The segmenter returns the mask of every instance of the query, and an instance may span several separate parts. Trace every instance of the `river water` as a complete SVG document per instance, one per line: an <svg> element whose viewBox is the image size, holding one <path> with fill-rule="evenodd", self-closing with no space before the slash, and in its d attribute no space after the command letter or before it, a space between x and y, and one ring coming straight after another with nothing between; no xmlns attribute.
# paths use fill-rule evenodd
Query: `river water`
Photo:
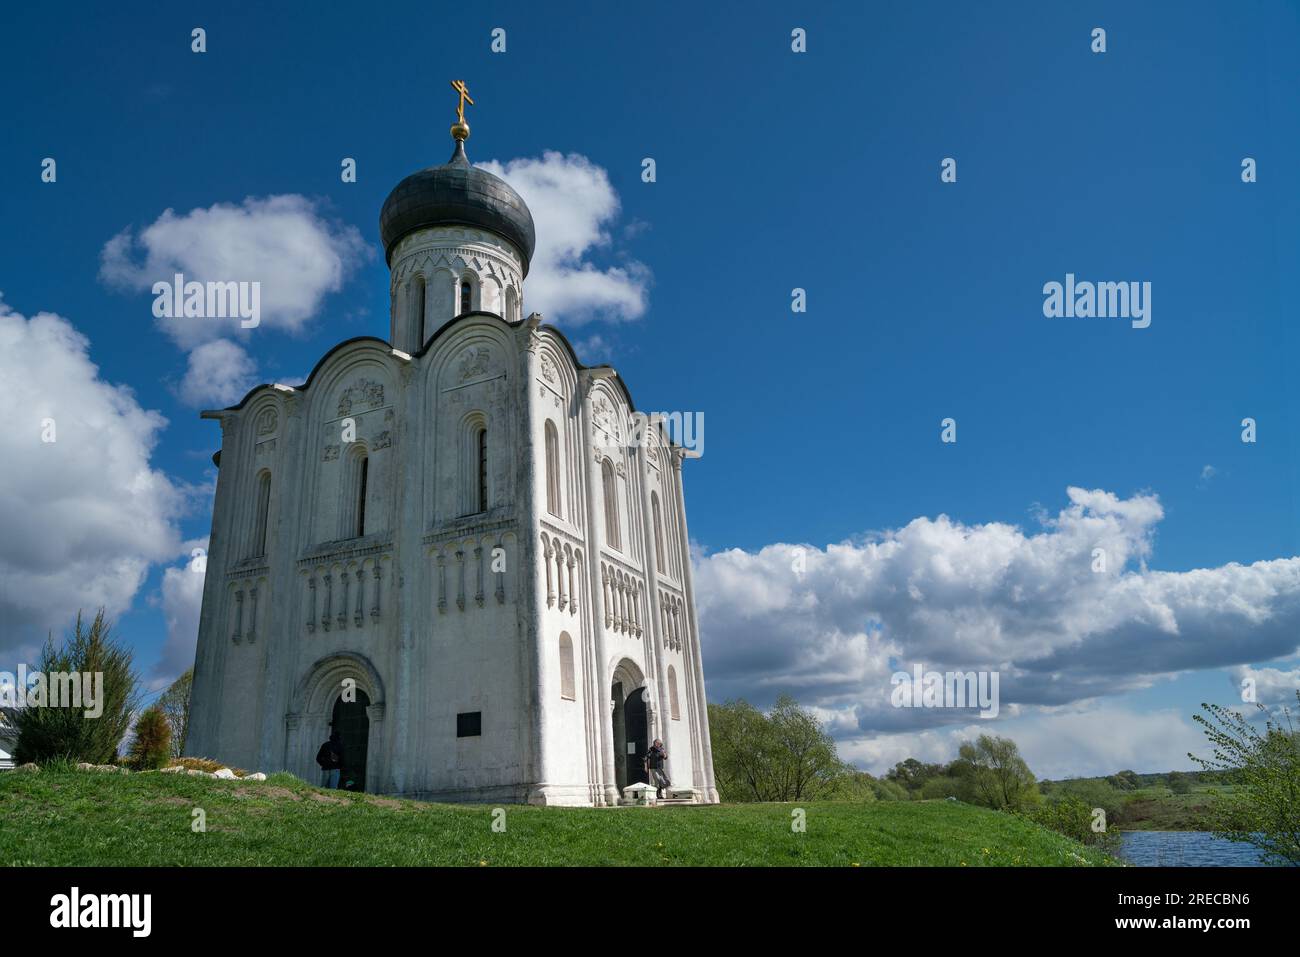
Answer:
<svg viewBox="0 0 1300 957"><path fill-rule="evenodd" d="M1207 832L1189 831L1127 831L1122 834L1122 841L1119 856L1134 866L1205 866L1246 867L1267 866L1261 863L1259 850L1252 845L1220 839Z"/></svg>

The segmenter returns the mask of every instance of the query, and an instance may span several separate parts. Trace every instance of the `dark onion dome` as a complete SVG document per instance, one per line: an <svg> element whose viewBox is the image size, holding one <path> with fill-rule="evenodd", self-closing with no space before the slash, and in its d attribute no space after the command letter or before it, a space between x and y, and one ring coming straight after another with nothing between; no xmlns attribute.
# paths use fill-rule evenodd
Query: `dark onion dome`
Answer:
<svg viewBox="0 0 1300 957"><path fill-rule="evenodd" d="M499 177L470 164L460 139L447 164L425 168L406 177L389 194L381 211L380 228L386 256L391 264L391 250L402 238L417 230L431 226L460 225L488 230L512 243L521 252L523 273L526 277L535 246L535 228L530 210L515 190Z"/></svg>

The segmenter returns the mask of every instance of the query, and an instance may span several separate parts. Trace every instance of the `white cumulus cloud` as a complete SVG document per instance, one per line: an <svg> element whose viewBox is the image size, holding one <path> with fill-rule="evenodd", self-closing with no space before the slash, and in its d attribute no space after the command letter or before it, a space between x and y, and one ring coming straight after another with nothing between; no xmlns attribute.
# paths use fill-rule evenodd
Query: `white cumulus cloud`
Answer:
<svg viewBox="0 0 1300 957"><path fill-rule="evenodd" d="M637 319L645 312L651 275L647 266L635 260L626 260L619 265L599 266L590 259L594 252L613 248L609 229L619 214L620 202L605 170L582 155L548 151L540 158L518 158L503 164L492 160L480 166L506 180L520 194L533 214L538 242L524 290L526 310L542 313L549 320L577 324L595 319L616 321Z"/></svg>
<svg viewBox="0 0 1300 957"><path fill-rule="evenodd" d="M315 203L299 194L246 198L240 205L220 203L179 215L167 208L154 222L134 235L128 228L109 241L101 252L101 279L123 289L149 291L155 282L172 282L176 273L183 274L187 282L260 282L261 326L297 332L317 313L325 295L340 289L348 274L373 252L355 227L330 223L321 215ZM240 327L238 319L196 318L161 318L157 322L183 349L236 333Z"/></svg>
<svg viewBox="0 0 1300 957"><path fill-rule="evenodd" d="M239 344L227 339L219 339L196 346L189 354L187 368L177 390L180 398L191 406L206 407L225 407L233 404L245 395L258 381L255 361Z"/></svg>
<svg viewBox="0 0 1300 957"><path fill-rule="evenodd" d="M180 539L175 521L186 507L186 493L151 465L150 456L166 421L159 413L141 408L130 388L105 381L90 357L90 342L65 319L49 312L25 318L0 300L0 406L10 411L7 425L0 435L0 649L28 657L50 629L61 635L81 608L91 614L102 605L113 616L129 607L151 564L175 554Z"/></svg>
<svg viewBox="0 0 1300 957"><path fill-rule="evenodd" d="M179 214L168 208L153 223L134 233L129 227L110 239L101 250L100 278L109 285L128 291L148 292L150 315L154 316L154 283L174 284L178 273L186 282L258 283L258 321L251 329L243 326L244 317L156 317L156 325L189 355L186 372L176 388L180 399L194 406L230 404L258 382L257 368L248 347L269 329L298 333L319 313L324 296L341 289L348 275L375 253L354 227L331 222L322 215L317 203L298 194L246 198L241 204L220 203Z"/></svg>
<svg viewBox="0 0 1300 957"><path fill-rule="evenodd" d="M1031 708L1069 705L1137 689L1179 672L1273 660L1294 654L1300 641L1300 557L1176 573L1150 570L1154 533L1164 511L1153 494L1121 498L1107 491L1069 488L1069 504L1054 516L1041 516L1036 533L1003 523L968 525L944 517L915 519L901 529L825 547L774 543L754 553L735 549L696 558L696 587L711 700L742 696L763 705L784 690L818 710L841 740L968 723L972 711L894 708L890 675L921 665L927 671L996 671L1000 676L1001 720L1013 720Z"/></svg>
<svg viewBox="0 0 1300 957"><path fill-rule="evenodd" d="M1281 706L1296 710L1296 694L1300 689L1300 667L1288 671L1276 668L1253 668L1247 664L1230 669L1229 676L1233 688L1239 693L1243 690L1243 682L1250 680L1253 684L1255 701L1267 707Z"/></svg>
<svg viewBox="0 0 1300 957"><path fill-rule="evenodd" d="M180 564L165 569L161 583L160 600L167 631L166 639L158 662L155 666L150 688L165 688L179 675L194 664L206 568L205 557L208 544L207 537L185 542L181 552L183 559ZM193 554L195 549L203 550L199 557Z"/></svg>

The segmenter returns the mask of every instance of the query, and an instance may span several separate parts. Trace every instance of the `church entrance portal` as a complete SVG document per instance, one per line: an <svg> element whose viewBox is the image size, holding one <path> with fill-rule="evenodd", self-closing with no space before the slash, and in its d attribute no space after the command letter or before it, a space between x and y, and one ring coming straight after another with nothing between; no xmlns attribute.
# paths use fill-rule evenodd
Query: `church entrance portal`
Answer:
<svg viewBox="0 0 1300 957"><path fill-rule="evenodd" d="M613 714L613 738L615 745L615 767L617 784L620 794L625 787L637 783L648 783L648 775L644 768L643 759L649 747L647 710L643 687L638 687L625 696L623 683L617 681L612 684L611 697L614 703Z"/></svg>
<svg viewBox="0 0 1300 957"><path fill-rule="evenodd" d="M346 702L340 697L334 705L331 728L340 732L344 759L339 785L343 789L365 791L367 750L369 735L369 719L366 712L371 700L364 692L357 689L355 702Z"/></svg>

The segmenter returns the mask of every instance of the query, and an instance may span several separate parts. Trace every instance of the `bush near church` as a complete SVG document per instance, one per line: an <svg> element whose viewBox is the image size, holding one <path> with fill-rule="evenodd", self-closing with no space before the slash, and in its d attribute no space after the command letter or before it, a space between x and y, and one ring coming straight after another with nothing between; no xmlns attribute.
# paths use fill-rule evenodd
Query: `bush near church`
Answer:
<svg viewBox="0 0 1300 957"><path fill-rule="evenodd" d="M159 707L155 706L144 711L137 720L134 738L129 751L129 765L136 771L155 770L167 766L171 758L171 734L167 717Z"/></svg>
<svg viewBox="0 0 1300 957"><path fill-rule="evenodd" d="M13 720L18 732L14 758L17 764L63 759L100 765L113 763L138 702L138 679L132 667L132 651L113 637L111 626L101 608L87 628L79 610L73 631L60 649L56 650L51 637L42 652L38 670L45 674L62 673L103 674L103 692L102 712L97 718L87 718L83 708L53 707L21 707L15 711Z"/></svg>

